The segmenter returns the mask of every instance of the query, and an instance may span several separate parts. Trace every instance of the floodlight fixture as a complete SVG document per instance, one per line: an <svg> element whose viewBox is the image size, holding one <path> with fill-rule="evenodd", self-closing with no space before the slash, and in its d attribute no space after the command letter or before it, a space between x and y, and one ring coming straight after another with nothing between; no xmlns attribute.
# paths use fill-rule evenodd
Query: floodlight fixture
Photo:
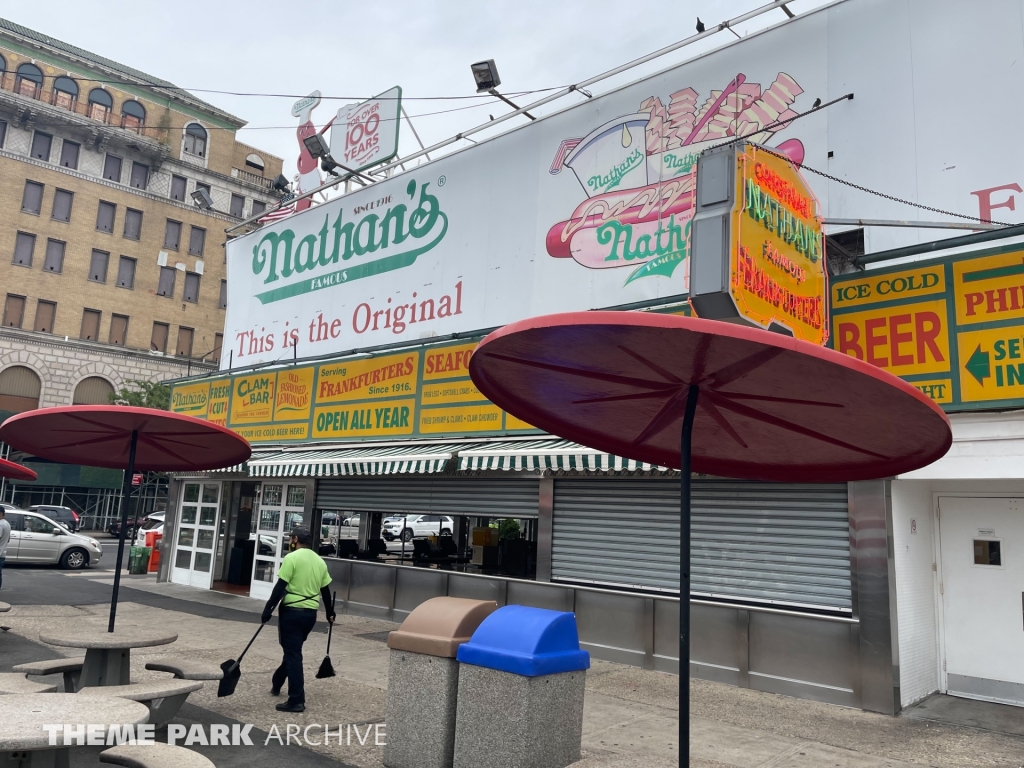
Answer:
<svg viewBox="0 0 1024 768"><path fill-rule="evenodd" d="M494 59L490 59L472 64L471 68L476 84L476 93L482 93L489 92L498 87L501 83Z"/></svg>
<svg viewBox="0 0 1024 768"><path fill-rule="evenodd" d="M288 192L290 184L287 178L283 174L279 174L272 182L272 188L277 191L282 192Z"/></svg>
<svg viewBox="0 0 1024 768"><path fill-rule="evenodd" d="M314 159L328 157L330 153L330 149L326 141L321 133L315 133L304 138L303 143L308 152Z"/></svg>
<svg viewBox="0 0 1024 768"><path fill-rule="evenodd" d="M192 198L196 205L205 210L209 210L213 208L213 201L209 192L203 188L197 188L191 195Z"/></svg>

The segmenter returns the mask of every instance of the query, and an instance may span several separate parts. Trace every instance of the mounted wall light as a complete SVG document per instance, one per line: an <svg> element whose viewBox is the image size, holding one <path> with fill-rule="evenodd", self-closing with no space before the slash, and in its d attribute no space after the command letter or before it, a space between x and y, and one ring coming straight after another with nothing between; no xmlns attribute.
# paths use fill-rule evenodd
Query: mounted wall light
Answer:
<svg viewBox="0 0 1024 768"><path fill-rule="evenodd" d="M196 205L205 210L209 210L213 208L213 201L209 192L203 188L197 188L191 195L192 198Z"/></svg>

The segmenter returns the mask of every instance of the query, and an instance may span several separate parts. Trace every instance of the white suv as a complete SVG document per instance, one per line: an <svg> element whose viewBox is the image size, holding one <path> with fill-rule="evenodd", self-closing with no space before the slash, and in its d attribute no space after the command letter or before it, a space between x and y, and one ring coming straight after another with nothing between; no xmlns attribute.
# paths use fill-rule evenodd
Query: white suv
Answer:
<svg viewBox="0 0 1024 768"><path fill-rule="evenodd" d="M383 538L389 541L400 539L407 542L413 538L434 535L451 536L454 529L453 519L449 516L417 514L389 517L383 521L381 534Z"/></svg>

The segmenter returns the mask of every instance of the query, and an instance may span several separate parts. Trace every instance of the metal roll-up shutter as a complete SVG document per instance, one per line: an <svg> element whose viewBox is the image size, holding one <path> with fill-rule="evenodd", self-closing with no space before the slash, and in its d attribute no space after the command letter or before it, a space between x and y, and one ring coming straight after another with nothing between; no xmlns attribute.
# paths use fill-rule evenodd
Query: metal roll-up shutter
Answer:
<svg viewBox="0 0 1024 768"><path fill-rule="evenodd" d="M316 506L321 509L356 510L387 512L412 512L479 516L499 518L535 518L538 512L539 478L419 476L382 475L320 479L317 483Z"/></svg>
<svg viewBox="0 0 1024 768"><path fill-rule="evenodd" d="M851 609L849 528L846 484L807 485L695 479L692 490L692 595L841 610ZM656 478L555 478L551 577L556 580L678 592L679 480Z"/></svg>

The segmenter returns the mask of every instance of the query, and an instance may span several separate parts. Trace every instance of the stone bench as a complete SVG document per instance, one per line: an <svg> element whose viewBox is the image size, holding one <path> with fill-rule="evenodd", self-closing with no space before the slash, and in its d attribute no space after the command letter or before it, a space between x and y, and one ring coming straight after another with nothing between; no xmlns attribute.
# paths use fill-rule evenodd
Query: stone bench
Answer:
<svg viewBox="0 0 1024 768"><path fill-rule="evenodd" d="M57 688L56 685L36 682L28 679L24 674L17 672L12 672L8 673L0 673L0 695L40 693L45 693L56 692Z"/></svg>
<svg viewBox="0 0 1024 768"><path fill-rule="evenodd" d="M64 685L64 691L68 693L78 692L84 657L69 657L20 664L12 667L13 671L23 673L27 675L45 676L59 673L63 675Z"/></svg>
<svg viewBox="0 0 1024 768"><path fill-rule="evenodd" d="M172 673L175 678L189 680L218 681L223 678L223 670L217 665L210 664L200 661L182 658L162 658L154 661L147 662L145 666L147 670L166 672Z"/></svg>
<svg viewBox="0 0 1024 768"><path fill-rule="evenodd" d="M134 768L215 768L215 764L202 755L184 747L157 742L150 744L140 744L129 742L123 745L115 746L100 753L99 758L100 762Z"/></svg>
<svg viewBox="0 0 1024 768"><path fill-rule="evenodd" d="M81 692L128 699L145 704L150 710L149 722L160 728L166 725L177 713L191 692L201 689L204 684L200 682L171 679L142 682L116 686L103 686L83 688Z"/></svg>
<svg viewBox="0 0 1024 768"><path fill-rule="evenodd" d="M6 612L10 611L12 606L5 602L0 602L0 613Z"/></svg>

